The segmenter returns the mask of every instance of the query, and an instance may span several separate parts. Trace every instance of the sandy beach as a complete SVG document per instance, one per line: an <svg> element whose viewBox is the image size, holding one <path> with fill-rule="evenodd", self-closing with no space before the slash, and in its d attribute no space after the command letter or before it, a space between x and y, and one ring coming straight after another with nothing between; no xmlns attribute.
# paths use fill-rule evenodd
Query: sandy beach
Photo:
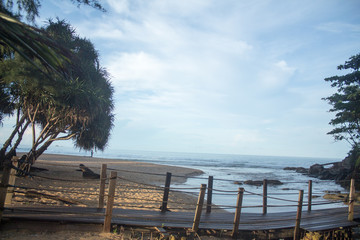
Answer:
<svg viewBox="0 0 360 240"><path fill-rule="evenodd" d="M166 172L170 172L175 176L184 176L182 177L172 177L171 182L173 184L185 182L187 177L201 175L202 171L194 169L123 160L112 159L94 158L83 156L75 156L44 154L35 162L34 167L47 170L33 172L34 177L17 177L15 185L26 187L30 189L17 189L13 197L11 206L69 206L94 207L98 207L99 191L99 179L84 179L80 170L79 164L83 164L94 172L99 174L101 169L101 165L106 163L108 168L107 173L109 177L111 171L117 171L118 175L114 207L118 207L136 209L149 209L158 210L161 205L163 196L163 188L158 186L164 186ZM30 233L23 230L5 230L0 233L0 239L86 239L120 239L118 234L89 233L77 236L78 233L48 233L45 228L42 232ZM178 192L170 192L168 207L171 211L185 211L196 207L197 196ZM60 198L58 199L47 196L55 196Z"/></svg>
<svg viewBox="0 0 360 240"><path fill-rule="evenodd" d="M62 155L43 154L35 163L34 167L46 169L47 171L34 172L35 177L31 178L17 178L16 185L32 188L36 191L46 194L60 196L65 199L69 199L79 206L97 207L99 192L99 179L84 179L80 170L79 164L83 164L95 173L99 174L103 163L107 164L107 174L109 177L111 171L117 171L118 175L114 207L124 207L136 209L143 208L155 209L160 207L163 195L163 189L156 186L163 186L165 182L165 173L170 172L175 176L194 176L202 174L202 171L194 169L132 161L74 156ZM176 192L171 192L169 198L169 203L168 207L174 211L179 211L192 205L196 207L196 196L192 196ZM13 199L13 205L20 205L71 205L63 202L46 198L28 198L29 194L16 193ZM180 183L186 181L186 177L172 177L171 184ZM182 206L176 203L184 203Z"/></svg>

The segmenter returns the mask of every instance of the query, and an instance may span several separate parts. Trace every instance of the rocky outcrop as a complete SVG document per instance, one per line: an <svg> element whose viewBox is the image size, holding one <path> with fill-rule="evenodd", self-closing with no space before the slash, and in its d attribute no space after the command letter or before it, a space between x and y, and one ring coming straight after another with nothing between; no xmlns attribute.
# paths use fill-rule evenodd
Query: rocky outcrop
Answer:
<svg viewBox="0 0 360 240"><path fill-rule="evenodd" d="M257 180L259 181L255 180L246 180L248 181L244 181L243 184L249 185L256 186L261 186L263 185L263 181ZM267 180L267 184L270 185L282 185L283 183L281 181L277 180ZM240 184L240 185L243 183L238 182L234 182L236 184Z"/></svg>
<svg viewBox="0 0 360 240"><path fill-rule="evenodd" d="M352 166L354 166L353 160L351 156L347 156L343 161L324 164L314 164L308 169L300 167L287 167L283 170L290 170L307 175L311 177L317 178L323 180L333 180L345 188L348 188L349 183L345 180L349 180L352 178L357 178L357 173Z"/></svg>
<svg viewBox="0 0 360 240"><path fill-rule="evenodd" d="M299 172L297 173L307 174L309 170L303 167L285 167L284 170L289 170Z"/></svg>

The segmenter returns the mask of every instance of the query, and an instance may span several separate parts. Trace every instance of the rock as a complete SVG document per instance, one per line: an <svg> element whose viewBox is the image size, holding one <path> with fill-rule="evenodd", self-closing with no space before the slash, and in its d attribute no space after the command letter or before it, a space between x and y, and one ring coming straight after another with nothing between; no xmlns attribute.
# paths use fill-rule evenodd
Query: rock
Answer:
<svg viewBox="0 0 360 240"><path fill-rule="evenodd" d="M296 171L297 167L286 167L282 170L285 170Z"/></svg>
<svg viewBox="0 0 360 240"><path fill-rule="evenodd" d="M234 184L241 185L243 185L243 183L239 181L234 181Z"/></svg>
<svg viewBox="0 0 360 240"><path fill-rule="evenodd" d="M79 167L81 170L83 174L82 173L83 178L88 179L100 179L100 175L95 173L87 167L85 165L81 164L80 163Z"/></svg>
<svg viewBox="0 0 360 240"><path fill-rule="evenodd" d="M295 171L298 173L307 174L309 170L307 169L302 167L298 167L298 169L297 167Z"/></svg>
<svg viewBox="0 0 360 240"><path fill-rule="evenodd" d="M348 202L348 194L343 194L337 193L339 194L326 194L322 197L325 199L332 200L340 200L346 202Z"/></svg>
<svg viewBox="0 0 360 240"><path fill-rule="evenodd" d="M269 180L267 181L269 185L283 185L283 183L281 181L277 180Z"/></svg>
<svg viewBox="0 0 360 240"><path fill-rule="evenodd" d="M325 169L317 175L318 178L322 180L335 180L335 175L333 175L329 169Z"/></svg>
<svg viewBox="0 0 360 240"><path fill-rule="evenodd" d="M261 186L263 183L263 181L256 181L252 180L248 180L243 183L247 185L257 186Z"/></svg>
<svg viewBox="0 0 360 240"><path fill-rule="evenodd" d="M295 171L299 173L306 174L308 173L308 169L301 167L286 167L282 170L286 170Z"/></svg>
<svg viewBox="0 0 360 240"><path fill-rule="evenodd" d="M319 164L315 164L311 166L308 173L311 176L318 177L324 169L325 168L321 165Z"/></svg>
<svg viewBox="0 0 360 240"><path fill-rule="evenodd" d="M244 184L256 186L261 186L263 185L263 181L257 180L259 181L250 180L248 180L244 182ZM277 180L267 180L268 185L282 185L283 183L281 181Z"/></svg>

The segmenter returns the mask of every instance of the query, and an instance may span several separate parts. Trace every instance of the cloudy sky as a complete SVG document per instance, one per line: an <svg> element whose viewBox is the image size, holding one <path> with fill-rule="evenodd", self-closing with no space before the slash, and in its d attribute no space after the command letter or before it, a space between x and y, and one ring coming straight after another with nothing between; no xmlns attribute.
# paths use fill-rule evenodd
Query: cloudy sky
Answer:
<svg viewBox="0 0 360 240"><path fill-rule="evenodd" d="M69 1L49 0L43 1L38 24L42 24L48 18L66 19L73 25L79 35L91 39L101 56L101 64L109 71L115 91L115 123L108 149L149 150L188 152L228 153L258 155L328 157L344 157L351 147L346 143L334 142L333 138L325 134L332 129L328 124L333 115L328 112L330 106L320 98L331 95L334 91L323 79L335 75L342 75L347 72L337 70L337 66L360 51L360 1L354 0L297 0L291 1L279 0L217 0L112 0L102 1L106 13L86 7L78 8Z"/></svg>

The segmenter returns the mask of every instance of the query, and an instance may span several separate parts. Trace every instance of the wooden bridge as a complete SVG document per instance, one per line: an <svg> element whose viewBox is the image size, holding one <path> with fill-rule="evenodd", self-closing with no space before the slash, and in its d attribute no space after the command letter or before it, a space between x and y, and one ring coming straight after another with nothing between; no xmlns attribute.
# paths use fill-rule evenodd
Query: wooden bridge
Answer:
<svg viewBox="0 0 360 240"><path fill-rule="evenodd" d="M27 221L44 223L45 222L75 224L96 224L101 230L105 217L105 209L101 209L84 207L48 207L44 208L24 207L18 207L16 208L6 209L3 214L3 218L8 222L22 222ZM194 218L194 212L166 212L146 210L137 210L114 208L111 223L115 225L139 227L156 227L159 229L192 229ZM240 219L238 236L240 236L245 232L271 232L286 231L285 236L291 236L296 225L296 212L284 212L282 213L269 213L265 214L249 213L242 213ZM328 232L335 231L339 229L350 229L360 224L358 221L348 221L348 208L343 208L315 210L302 212L300 228L303 233L308 232ZM234 221L235 213L226 212L226 213L215 212L213 213L202 213L199 229L224 230L232 231L234 226ZM360 219L360 207L355 207L355 220Z"/></svg>
<svg viewBox="0 0 360 240"><path fill-rule="evenodd" d="M39 221L99 224L103 224L105 216L105 209L92 208L86 207L43 207L39 208L29 207L17 207L6 209L3 214L3 218L10 220L24 220ZM112 218L111 224L136 226L140 227L185 228L192 229L194 217L194 212L166 212L146 210L141 210L114 208ZM313 232L327 230L357 226L360 222L348 220L348 209L344 207L340 208L313 210L310 212L303 210L300 227L304 230ZM251 213L242 213L240 218L239 231L255 231L264 230L291 229L295 227L295 221L297 212L284 212L280 213L269 213L265 214ZM229 230L233 229L235 213L225 212L216 212L212 213L202 213L199 229ZM360 206L355 207L355 220L360 220Z"/></svg>
<svg viewBox="0 0 360 240"><path fill-rule="evenodd" d="M23 222L29 221L33 222L93 224L103 226L103 231L110 231L112 225L144 227L155 227L163 229L190 229L194 232L205 229L230 231L233 237L240 236L247 232L280 232L286 229L285 237L289 237L289 232L293 232L294 239L300 239L301 234L308 232L333 232L344 228L351 236L351 228L359 225L360 213L360 206L354 206L354 181L352 181L349 199L350 207L345 207L316 210L311 210L311 189L309 184L308 202L304 205L309 207L303 211L303 190L299 190L299 199L296 203L297 211L272 213L267 213L267 199L271 197L267 195L266 182L264 179L263 194L259 194L263 199L262 213L252 213L242 212L242 200L245 190L241 187L237 193L237 200L234 212L211 212L211 208L212 178L209 178L208 189L204 183L201 187L195 211L185 211L177 212L167 211L171 174L166 174L163 199L160 209L130 209L113 206L117 176L117 172L112 171L110 177L106 178L106 164L103 164L101 172L99 192L99 208L71 206L67 207L24 207L5 205L6 199L11 201L12 191L7 190L22 187L14 185L15 180L9 176L15 176L15 168L12 173L4 171L0 189L0 204L5 207L1 207L2 222ZM104 209L105 184L105 179L109 180L106 207ZM204 205L204 197L207 188L207 202L206 211L202 211Z"/></svg>

